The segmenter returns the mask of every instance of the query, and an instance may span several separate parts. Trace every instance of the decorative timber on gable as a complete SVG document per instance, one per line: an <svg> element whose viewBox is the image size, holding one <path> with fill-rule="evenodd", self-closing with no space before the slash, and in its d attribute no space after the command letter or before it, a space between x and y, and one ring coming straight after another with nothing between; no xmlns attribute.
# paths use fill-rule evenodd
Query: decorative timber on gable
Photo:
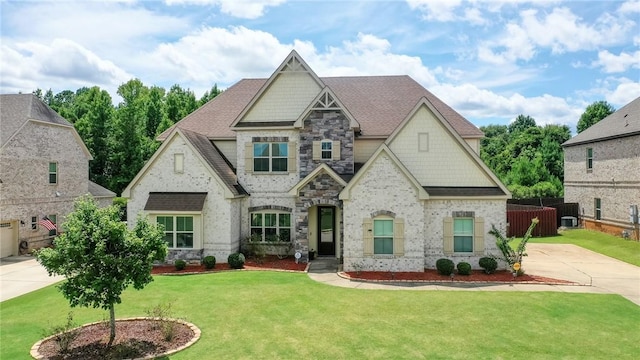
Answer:
<svg viewBox="0 0 640 360"><path fill-rule="evenodd" d="M270 127L291 126L299 117L322 90L326 86L321 80L311 69L294 49L275 71L232 123L231 128L237 130L260 127Z"/></svg>
<svg viewBox="0 0 640 360"><path fill-rule="evenodd" d="M326 110L339 109L341 108L334 99L332 95L328 91L324 91L320 94L319 98L315 104L313 105L312 110Z"/></svg>

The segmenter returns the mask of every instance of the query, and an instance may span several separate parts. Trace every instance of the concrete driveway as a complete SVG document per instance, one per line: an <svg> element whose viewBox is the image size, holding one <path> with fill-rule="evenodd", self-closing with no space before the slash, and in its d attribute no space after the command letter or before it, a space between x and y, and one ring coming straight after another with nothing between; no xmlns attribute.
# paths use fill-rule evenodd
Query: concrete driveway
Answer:
<svg viewBox="0 0 640 360"><path fill-rule="evenodd" d="M50 277L44 268L31 256L19 256L0 259L0 301L4 301L30 292L60 281L65 278L61 276Z"/></svg>
<svg viewBox="0 0 640 360"><path fill-rule="evenodd" d="M635 266L601 254L571 244L540 244L528 243L527 248L528 256L523 259L523 266L528 274L543 276L573 281L585 285L589 285L590 292L611 293L619 294L640 306L640 267ZM583 292L584 287L576 287L576 292Z"/></svg>

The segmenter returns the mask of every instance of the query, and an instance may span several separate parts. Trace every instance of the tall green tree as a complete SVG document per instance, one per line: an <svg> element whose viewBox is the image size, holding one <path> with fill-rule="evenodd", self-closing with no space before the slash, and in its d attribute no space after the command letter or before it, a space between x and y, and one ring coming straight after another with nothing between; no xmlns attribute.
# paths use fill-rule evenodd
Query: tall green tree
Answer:
<svg viewBox="0 0 640 360"><path fill-rule="evenodd" d="M189 89L184 89L177 84L175 84L170 89L167 94L166 102L167 106L167 116L172 125L174 124L198 108L198 102L196 101L195 94Z"/></svg>
<svg viewBox="0 0 640 360"><path fill-rule="evenodd" d="M110 334L108 346L112 345L116 335L114 304L122 303L121 293L131 285L138 290L143 288L152 281L151 271L154 260L164 260L168 251L163 230L151 224L144 218L138 218L135 228L131 230L120 220L120 213L117 207L98 208L96 201L89 197L82 197L74 205L74 210L62 225L66 230L54 240L54 247L42 249L36 253L37 259L45 268L49 274L66 276L66 280L58 286L64 297L68 299L72 307L80 306L85 307L101 308L110 311Z"/></svg>
<svg viewBox="0 0 640 360"><path fill-rule="evenodd" d="M587 106L584 113L581 116L577 124L577 133L580 133L609 115L615 112L615 108L606 101L597 101Z"/></svg>
<svg viewBox="0 0 640 360"><path fill-rule="evenodd" d="M509 134L514 134L519 133L525 131L530 128L536 127L535 119L527 115L520 114L516 118L508 127Z"/></svg>
<svg viewBox="0 0 640 360"><path fill-rule="evenodd" d="M77 96L75 102L74 108L79 117L75 124L76 129L94 158L90 163L90 168L89 179L101 185L107 186L111 174L110 171L109 156L110 152L108 141L109 134L113 128L113 114L114 110L111 97L107 91L95 86Z"/></svg>
<svg viewBox="0 0 640 360"><path fill-rule="evenodd" d="M109 188L119 194L135 176L144 164L146 151L145 149L146 115L149 90L139 79L133 79L119 86L117 93L124 99L115 110L114 125L109 137L109 161L112 167L112 174L109 184Z"/></svg>
<svg viewBox="0 0 640 360"><path fill-rule="evenodd" d="M198 102L198 107L202 106L203 105L223 92L219 88L218 90L217 84L213 84L215 85L208 91L205 91L205 92Z"/></svg>

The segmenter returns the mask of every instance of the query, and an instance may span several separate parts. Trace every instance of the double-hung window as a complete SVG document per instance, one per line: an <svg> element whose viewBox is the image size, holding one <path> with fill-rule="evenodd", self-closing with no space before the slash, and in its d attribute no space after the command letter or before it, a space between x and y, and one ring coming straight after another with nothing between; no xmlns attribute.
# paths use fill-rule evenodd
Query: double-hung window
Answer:
<svg viewBox="0 0 640 360"><path fill-rule="evenodd" d="M276 142L272 143L253 143L253 172L287 172L288 170L287 163L288 165L288 143L284 142Z"/></svg>
<svg viewBox="0 0 640 360"><path fill-rule="evenodd" d="M282 241L287 242L291 241L291 213L276 213L260 212L258 213L251 213L251 235L259 238L263 241L271 241L269 242Z"/></svg>
<svg viewBox="0 0 640 360"><path fill-rule="evenodd" d="M333 141L322 141L321 144L321 159L332 159L333 157L332 151L333 147Z"/></svg>
<svg viewBox="0 0 640 360"><path fill-rule="evenodd" d="M453 240L454 252L458 253L469 252L473 252L474 221L474 218L453 218L454 227Z"/></svg>
<svg viewBox="0 0 640 360"><path fill-rule="evenodd" d="M57 225L57 215L53 214L51 214L46 217L55 225L56 223ZM53 236L57 235L57 227L49 231L49 236Z"/></svg>
<svg viewBox="0 0 640 360"><path fill-rule="evenodd" d="M595 198L594 201L594 214L595 220L601 220L601 199L599 198Z"/></svg>
<svg viewBox="0 0 640 360"><path fill-rule="evenodd" d="M586 168L588 172L592 171L593 167L593 149L591 148L587 148L586 151Z"/></svg>
<svg viewBox="0 0 640 360"><path fill-rule="evenodd" d="M157 216L157 223L164 226L165 240L169 248L194 248L194 235L193 216Z"/></svg>
<svg viewBox="0 0 640 360"><path fill-rule="evenodd" d="M49 168L48 172L49 176L49 184L57 184L58 180L58 167L56 162L50 162L49 164Z"/></svg>
<svg viewBox="0 0 640 360"><path fill-rule="evenodd" d="M383 254L393 254L393 248L394 223L393 219L373 219L373 235L374 255Z"/></svg>

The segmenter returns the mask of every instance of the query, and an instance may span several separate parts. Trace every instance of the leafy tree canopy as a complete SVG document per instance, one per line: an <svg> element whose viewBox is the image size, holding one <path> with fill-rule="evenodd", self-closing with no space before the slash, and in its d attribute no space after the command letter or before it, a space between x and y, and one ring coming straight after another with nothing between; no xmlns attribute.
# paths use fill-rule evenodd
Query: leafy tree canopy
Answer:
<svg viewBox="0 0 640 360"><path fill-rule="evenodd" d="M63 275L67 280L58 285L64 297L68 299L72 307L79 306L106 309L110 311L111 328L110 345L115 337L115 318L114 305L121 302L121 294L130 284L136 289L141 289L153 280L151 270L154 260L165 260L167 249L163 231L143 218L139 218L133 230L128 229L125 223L120 221L120 211L118 207L112 206L98 209L96 201L89 197L83 197L78 199L74 205L74 210L62 225L64 232L54 240L54 248L46 248L37 252L37 259L45 267L49 274Z"/></svg>
<svg viewBox="0 0 640 360"><path fill-rule="evenodd" d="M577 124L577 133L580 133L601 120L614 112L615 112L615 108L606 101L597 101L587 106L584 113L581 116Z"/></svg>

